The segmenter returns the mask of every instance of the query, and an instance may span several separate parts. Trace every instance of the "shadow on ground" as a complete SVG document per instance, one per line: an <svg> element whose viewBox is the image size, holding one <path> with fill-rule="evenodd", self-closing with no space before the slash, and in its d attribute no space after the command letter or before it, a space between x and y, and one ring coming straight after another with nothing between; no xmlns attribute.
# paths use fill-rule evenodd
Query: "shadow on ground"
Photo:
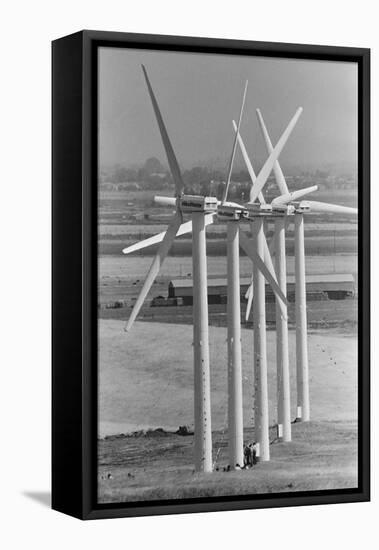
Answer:
<svg viewBox="0 0 379 550"><path fill-rule="evenodd" d="M44 506L50 507L51 505L51 493L46 491L24 491L22 494L26 497Z"/></svg>

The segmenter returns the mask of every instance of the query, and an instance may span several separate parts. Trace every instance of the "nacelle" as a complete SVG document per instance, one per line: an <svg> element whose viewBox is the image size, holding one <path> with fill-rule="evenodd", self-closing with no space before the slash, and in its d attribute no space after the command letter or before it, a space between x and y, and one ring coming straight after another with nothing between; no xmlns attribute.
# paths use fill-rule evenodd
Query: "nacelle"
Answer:
<svg viewBox="0 0 379 550"><path fill-rule="evenodd" d="M218 201L216 197L207 197L191 195L183 195L182 197L178 198L179 206L182 212L213 212L217 210Z"/></svg>
<svg viewBox="0 0 379 550"><path fill-rule="evenodd" d="M235 203L225 203L220 205L219 204L217 211L217 215L220 220L229 221L236 221L242 218L247 218L248 214L247 210L242 206Z"/></svg>
<svg viewBox="0 0 379 550"><path fill-rule="evenodd" d="M276 203L277 204L272 204L272 209L273 213L279 213L285 215L290 215L294 214L295 210L295 206L286 204Z"/></svg>
<svg viewBox="0 0 379 550"><path fill-rule="evenodd" d="M258 216L264 215L268 215L272 214L272 207L270 204L264 203L263 204L259 203L248 203L245 208L246 208L248 215L249 218L254 218Z"/></svg>
<svg viewBox="0 0 379 550"><path fill-rule="evenodd" d="M295 209L297 213L303 213L310 212L311 208L309 202L307 201L301 201L296 207Z"/></svg>

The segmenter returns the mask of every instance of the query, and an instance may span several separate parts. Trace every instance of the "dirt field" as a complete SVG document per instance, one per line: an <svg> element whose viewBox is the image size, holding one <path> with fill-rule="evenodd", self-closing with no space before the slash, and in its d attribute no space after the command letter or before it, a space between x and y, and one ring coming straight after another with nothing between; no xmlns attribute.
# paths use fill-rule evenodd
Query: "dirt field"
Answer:
<svg viewBox="0 0 379 550"><path fill-rule="evenodd" d="M339 300L307 301L307 323L309 329L327 328L356 329L358 320L358 299L352 299ZM192 306L180 306L152 307L147 303L141 310L138 317L140 321L159 323L187 324L192 325L193 321L193 311ZM227 321L226 304L209 304L208 320L209 326L226 327ZM121 308L98 309L98 316L102 319L116 319L126 322L132 310L132 305ZM266 306L266 322L268 330L275 330L275 302L268 302ZM244 328L253 328L252 314L247 322L245 318L246 308L246 301L241 306L241 323ZM288 320L289 328L295 328L295 305L292 301L288 307ZM162 294L167 287L163 286ZM160 292L157 285L156 290Z"/></svg>
<svg viewBox="0 0 379 550"><path fill-rule="evenodd" d="M314 331L309 336L311 411L312 420L311 424L294 424L294 442L290 444L272 444L273 461L248 472L218 473L214 477L194 475L192 469L192 438L170 434L162 436L152 434L139 437L114 436L99 440L99 496L102 501L148 498L172 498L185 495L246 493L354 486L356 482L357 361L357 340L354 334L329 331ZM130 433L137 430L161 428L174 431L181 425L191 425L193 417L192 327L183 325L170 325L151 323L136 323L133 333L126 334L120 321L100 319L99 428L99 437ZM212 406L212 424L215 454L221 448L217 465L223 467L227 463L226 436L226 401L225 329L210 327ZM244 424L247 430L246 438L253 437L248 427L253 425L252 411L253 407L252 390L253 370L251 362L252 331L242 330L243 364ZM276 423L276 404L275 332L268 332L269 395L270 425ZM295 419L295 333L290 331L290 349L292 416Z"/></svg>
<svg viewBox="0 0 379 550"><path fill-rule="evenodd" d="M128 432L138 429L159 427L176 430L178 426L192 424L193 414L193 372L192 327L188 325L137 322L130 333L123 332L124 322L113 320L99 320L100 349L99 354L99 404L100 436ZM356 420L357 340L355 333L319 330L309 334L310 383L312 418L319 420ZM224 427L227 400L226 393L226 328L210 327L210 346L213 429L218 430ZM244 423L247 427L251 423L253 366L252 362L253 330L242 330L242 349L244 392ZM276 368L275 331L270 331L267 335L270 399L270 422L275 423ZM295 331L290 331L289 335L292 401L292 415L295 419Z"/></svg>
<svg viewBox="0 0 379 550"><path fill-rule="evenodd" d="M99 256L99 272L102 278L126 278L131 281L142 277L146 273L152 262L152 258L147 256L123 256L118 255L110 256ZM307 273L357 273L357 254L339 254L334 257L329 255L306 256L306 269ZM168 256L165 260L159 275L161 277L171 277L184 276L188 274L192 274L192 260L191 256L175 257ZM216 256L207 259L208 275L224 276L227 273L226 256ZM246 256L242 256L240 260L240 268L241 276L251 275L252 267L252 263ZM294 256L287 255L287 272L293 274L294 272Z"/></svg>
<svg viewBox="0 0 379 550"><path fill-rule="evenodd" d="M228 435L213 431L213 456L218 457L213 474L195 474L192 464L193 436L185 437L173 434L158 433L140 437L126 437L110 438L99 443L99 502L115 502L165 499L240 495L352 488L357 487L357 437L355 422L316 422L292 424L293 440L290 444L273 442L270 447L270 461L258 463L253 469L227 472L222 470L228 462L226 439ZM245 438L250 442L253 438L252 430L245 430ZM275 437L273 429L270 436Z"/></svg>

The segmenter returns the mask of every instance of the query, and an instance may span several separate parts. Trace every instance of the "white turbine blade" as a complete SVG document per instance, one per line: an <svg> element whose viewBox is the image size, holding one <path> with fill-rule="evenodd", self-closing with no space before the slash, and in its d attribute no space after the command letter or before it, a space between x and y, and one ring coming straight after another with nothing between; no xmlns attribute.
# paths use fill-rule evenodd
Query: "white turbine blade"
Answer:
<svg viewBox="0 0 379 550"><path fill-rule="evenodd" d="M245 297L247 300L251 292L251 288L252 288L250 283L247 290L245 294ZM251 283L252 282L253 278L253 275L251 279Z"/></svg>
<svg viewBox="0 0 379 550"><path fill-rule="evenodd" d="M275 275L275 269L272 260L266 237L264 237L264 261L268 268L271 273ZM253 294L253 275L252 273L251 281L250 285L247 291L245 296L248 300L246 312L246 321L249 317L252 304ZM253 226L252 229L253 232Z"/></svg>
<svg viewBox="0 0 379 550"><path fill-rule="evenodd" d="M237 128L234 139L233 144L232 152L230 160L227 178L222 199L222 204L226 201L233 167L234 160L237 144L237 139L242 119L243 110L246 97L247 89L248 85L248 81L246 81L243 96L239 117Z"/></svg>
<svg viewBox="0 0 379 550"><path fill-rule="evenodd" d="M148 247L161 242L166 234L166 230L154 236L148 238L123 249L122 252L125 254L129 254ZM176 236L180 236L184 234L192 232L192 221L188 221L180 225L178 230ZM205 226L212 224L214 221L215 212L210 214L206 214L204 218L205 220Z"/></svg>
<svg viewBox="0 0 379 550"><path fill-rule="evenodd" d="M264 260L270 271L270 272L275 274L275 270L272 258L275 254L275 247L274 249L275 242L273 236L270 240L269 245L265 236L264 243ZM247 321L250 315L253 297L253 275L252 273L251 281L250 285L245 295L248 300L245 319ZM280 305L283 317L287 318L285 309L283 307L283 303L284 302L280 301ZM286 218L286 229L289 224L289 218Z"/></svg>
<svg viewBox="0 0 379 550"><path fill-rule="evenodd" d="M250 285L245 295L248 301L245 316L245 320L247 321L250 316L251 309L253 301L254 289L253 282L254 284L254 272L252 272ZM251 232L253 235L254 231L253 222L250 223Z"/></svg>
<svg viewBox="0 0 379 550"><path fill-rule="evenodd" d="M244 159L247 169L249 173L252 184L254 184L256 180L256 175L249 157L244 143L240 133L238 131L237 135L238 143L240 147L242 155ZM258 199L262 205L266 202L262 193L259 193L258 198ZM234 131L237 132L237 126L234 120L232 121L233 125Z"/></svg>
<svg viewBox="0 0 379 550"><path fill-rule="evenodd" d="M269 251L272 258L273 257L275 256L275 243L274 234L273 234L270 239L269 247Z"/></svg>
<svg viewBox="0 0 379 550"><path fill-rule="evenodd" d="M274 233L273 233L270 239L270 241L268 245L268 248L271 258L274 258L275 256L275 244ZM286 233L291 223L293 223L293 216L286 216L285 219L285 231Z"/></svg>
<svg viewBox="0 0 379 550"><path fill-rule="evenodd" d="M250 316L250 315L253 299L253 276L252 274L251 282L247 292L247 299L248 299L245 317L245 319L247 322Z"/></svg>
<svg viewBox="0 0 379 550"><path fill-rule="evenodd" d="M148 238L142 241L136 243L130 246L125 248L122 250L123 254L130 254L139 250L146 248L162 241L166 233L167 232L163 232L161 233L156 235Z"/></svg>
<svg viewBox="0 0 379 550"><path fill-rule="evenodd" d="M176 214L166 232L156 255L152 263L139 295L135 303L132 311L124 330L129 331L133 324L154 281L165 259L174 240L181 223L181 214Z"/></svg>
<svg viewBox="0 0 379 550"><path fill-rule="evenodd" d="M183 194L184 190L184 185L180 169L172 146L163 120L158 104L153 91L144 65L141 66L144 74L148 89L159 128L170 169L175 185L176 191L176 195L179 196Z"/></svg>
<svg viewBox="0 0 379 550"><path fill-rule="evenodd" d="M263 240L264 248L264 259L265 263L269 269L271 273L275 273L275 270L274 265L272 259L267 241L266 237L265 235Z"/></svg>
<svg viewBox="0 0 379 550"><path fill-rule="evenodd" d="M272 274L275 274L275 278L276 277L276 273L272 258L272 257L269 246L267 242L266 235L263 240L264 248L264 261L267 266ZM283 305L282 299L281 301L280 299L279 304L282 314L282 315L286 320L287 318L287 312ZM275 238L271 238L270 245L272 241L273 243ZM288 302L286 299L286 303L288 306Z"/></svg>
<svg viewBox="0 0 379 550"><path fill-rule="evenodd" d="M165 206L176 206L177 202L177 200L175 197L155 196L154 197L154 202Z"/></svg>
<svg viewBox="0 0 379 550"><path fill-rule="evenodd" d="M252 186L250 194L250 202L253 203L264 186L270 174L273 167L296 124L298 119L302 112L302 108L299 108L283 133L275 147L270 154L260 172L254 185Z"/></svg>
<svg viewBox="0 0 379 550"><path fill-rule="evenodd" d="M272 288L275 295L280 299L279 303L283 302L286 306L288 303L286 298L284 294L278 285L276 277L275 272L272 273L269 268L262 259L257 252L250 238L240 229L240 244L243 249L252 262L257 264L258 269L259 269Z"/></svg>
<svg viewBox="0 0 379 550"><path fill-rule="evenodd" d="M279 161L276 161L274 165L274 170L275 178L281 194L285 194L289 192L284 175L280 166ZM266 145L267 151L270 155L273 149L273 146L266 127L260 110L256 109L257 116Z"/></svg>
<svg viewBox="0 0 379 550"><path fill-rule="evenodd" d="M315 201L304 201L310 208L312 212L327 212L329 213L357 215L359 210L356 208L349 207L326 203Z"/></svg>
<svg viewBox="0 0 379 550"><path fill-rule="evenodd" d="M239 132L237 133L237 126L236 122L233 120L232 122L234 130L237 134L237 136L238 143L240 147L241 151L243 157L248 171L252 182L254 184L256 180L256 175L249 157L244 143L242 138Z"/></svg>
<svg viewBox="0 0 379 550"><path fill-rule="evenodd" d="M270 241L268 246L271 257L272 258L276 257L275 256L275 243L274 234L271 235ZM293 216L286 216L285 219L285 232L288 230L289 226L293 221Z"/></svg>
<svg viewBox="0 0 379 550"><path fill-rule="evenodd" d="M271 204L274 206L274 205L279 204L287 204L304 196L317 190L319 186L315 185L306 188L287 193L279 196L274 199L273 200Z"/></svg>

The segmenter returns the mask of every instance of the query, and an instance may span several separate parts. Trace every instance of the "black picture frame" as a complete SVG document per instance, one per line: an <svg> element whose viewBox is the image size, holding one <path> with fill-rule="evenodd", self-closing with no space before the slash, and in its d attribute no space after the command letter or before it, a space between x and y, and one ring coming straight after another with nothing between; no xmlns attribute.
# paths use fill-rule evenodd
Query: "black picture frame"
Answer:
<svg viewBox="0 0 379 550"><path fill-rule="evenodd" d="M370 193L370 49L358 48L151 35L95 31L82 31L54 41L52 45L52 129L53 185L52 208L53 213L52 318L52 508L81 519L89 519L273 507L365 501L370 499ZM358 153L359 197L358 241L359 249L359 305L358 352L359 356L358 437L358 488L354 489L260 495L121 504L97 504L96 499L97 473L97 156L97 51L100 46L243 55L357 62L359 92L358 111L359 149Z"/></svg>

